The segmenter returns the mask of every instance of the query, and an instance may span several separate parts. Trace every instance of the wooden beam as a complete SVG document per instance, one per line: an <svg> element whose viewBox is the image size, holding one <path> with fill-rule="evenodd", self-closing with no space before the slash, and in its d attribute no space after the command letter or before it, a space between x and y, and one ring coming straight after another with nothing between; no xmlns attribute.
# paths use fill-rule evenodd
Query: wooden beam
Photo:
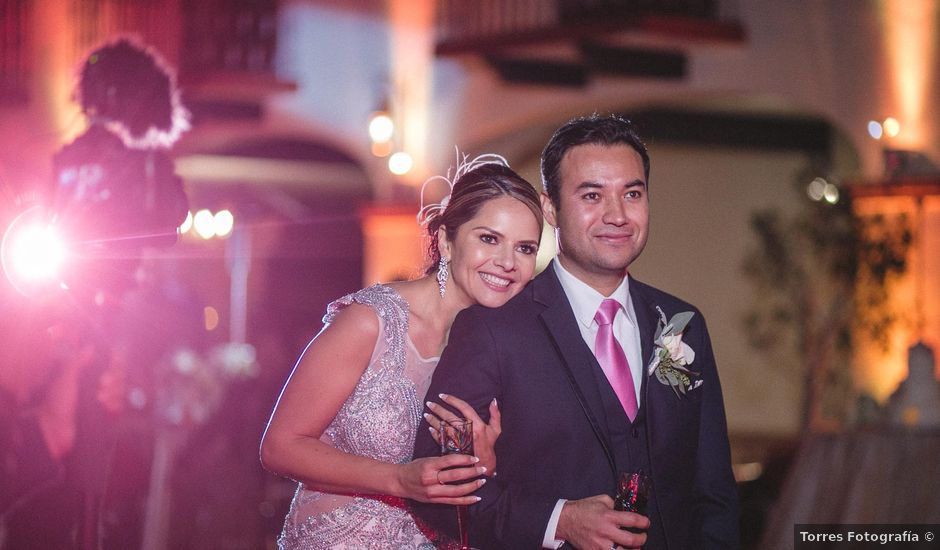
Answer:
<svg viewBox="0 0 940 550"><path fill-rule="evenodd" d="M736 44L744 41L745 34L740 23L733 21L728 22L702 18L670 16L647 16L639 15L630 17L616 17L600 20L561 23L537 28L510 28L489 32L443 39L436 44L435 53L440 56L451 56L469 54L485 55L501 54L514 48L537 45L550 45L562 42L579 42L607 37L616 38L618 34L629 33L639 39L646 37L653 38L660 42L665 38L680 44L690 45L703 43L712 44L719 43Z"/></svg>
<svg viewBox="0 0 940 550"><path fill-rule="evenodd" d="M850 193L854 198L873 197L906 196L915 197L940 196L940 175L930 177L911 177L885 181L858 181L848 182L847 186Z"/></svg>

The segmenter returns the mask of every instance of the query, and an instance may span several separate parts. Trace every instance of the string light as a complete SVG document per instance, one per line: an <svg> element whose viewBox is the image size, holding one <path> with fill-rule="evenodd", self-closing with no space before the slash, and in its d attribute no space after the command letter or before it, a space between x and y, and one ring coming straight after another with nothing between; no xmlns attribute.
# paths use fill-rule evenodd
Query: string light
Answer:
<svg viewBox="0 0 940 550"><path fill-rule="evenodd" d="M179 227L179 233L184 234L188 232L192 228L193 224L193 215L191 211L189 211L186 218L183 223Z"/></svg>
<svg viewBox="0 0 940 550"><path fill-rule="evenodd" d="M204 239L208 240L215 236L215 230L214 215L207 209L203 209L195 212L193 226L197 234Z"/></svg>
<svg viewBox="0 0 940 550"><path fill-rule="evenodd" d="M225 238L232 232L234 224L234 217L230 210L225 209L216 213L213 217L214 229L215 235L221 238Z"/></svg>
<svg viewBox="0 0 940 550"><path fill-rule="evenodd" d="M207 209L201 209L194 214L191 212L188 213L186 219L179 227L179 232L181 235L189 233L197 235L204 240L208 240L215 237L222 238L226 238L231 235L234 228L235 220L234 215L229 209L223 209L214 213Z"/></svg>

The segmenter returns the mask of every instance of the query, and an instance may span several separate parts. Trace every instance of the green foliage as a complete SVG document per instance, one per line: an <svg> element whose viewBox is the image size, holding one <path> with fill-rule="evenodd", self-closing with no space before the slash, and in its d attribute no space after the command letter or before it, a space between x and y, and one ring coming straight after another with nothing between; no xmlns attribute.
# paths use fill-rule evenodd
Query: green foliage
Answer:
<svg viewBox="0 0 940 550"><path fill-rule="evenodd" d="M887 348L890 327L897 320L887 306L891 282L907 270L907 255L912 239L910 223L904 215L888 218L882 215L861 217L855 214L851 197L844 189L838 202L812 201L805 194L805 180L795 184L800 205L795 214L786 215L775 209L759 211L752 216L751 227L756 243L746 256L743 270L756 289L754 305L745 315L746 332L750 344L782 368L804 369L804 422L810 424L820 415L843 419L851 401L851 354L854 335L861 331Z"/></svg>

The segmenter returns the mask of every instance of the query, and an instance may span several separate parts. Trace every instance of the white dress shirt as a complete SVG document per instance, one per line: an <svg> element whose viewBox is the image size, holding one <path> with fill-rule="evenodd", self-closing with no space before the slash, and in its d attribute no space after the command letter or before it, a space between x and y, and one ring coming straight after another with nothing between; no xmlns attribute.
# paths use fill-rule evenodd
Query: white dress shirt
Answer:
<svg viewBox="0 0 940 550"><path fill-rule="evenodd" d="M604 296L566 270L556 257L552 265L571 306L583 339L594 354L598 325L593 319L603 300L610 298L614 299L621 304L621 312L614 318L613 328L614 334L624 351L631 370L638 406L640 405L640 391L643 373L639 328L636 321L635 310L629 292L629 277L624 277L620 285L608 296ZM567 500L559 499L548 522L543 540L543 549L557 549L566 541L555 539L555 533L562 508Z"/></svg>

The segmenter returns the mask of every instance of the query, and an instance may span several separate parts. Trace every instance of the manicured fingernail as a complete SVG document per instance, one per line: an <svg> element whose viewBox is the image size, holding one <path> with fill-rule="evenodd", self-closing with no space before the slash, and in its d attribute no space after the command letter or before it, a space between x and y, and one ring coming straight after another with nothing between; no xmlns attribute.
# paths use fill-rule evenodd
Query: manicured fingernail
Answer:
<svg viewBox="0 0 940 550"><path fill-rule="evenodd" d="M481 466L477 468L478 473L481 474L485 474L487 470L488 469L484 466Z"/></svg>
<svg viewBox="0 0 940 550"><path fill-rule="evenodd" d="M430 425L431 419L431 415L428 413L423 413L423 418L424 416L425 420L429 422Z"/></svg>
<svg viewBox="0 0 940 550"><path fill-rule="evenodd" d="M477 485L481 486L485 484L487 480L484 478L478 480L479 482L479 484Z"/></svg>
<svg viewBox="0 0 940 550"><path fill-rule="evenodd" d="M470 458L472 463L476 463L479 462L480 459L478 457L474 456Z"/></svg>
<svg viewBox="0 0 940 550"><path fill-rule="evenodd" d="M433 402L429 401L425 401L427 402L425 403L428 408L432 409L436 406Z"/></svg>
<svg viewBox="0 0 940 550"><path fill-rule="evenodd" d="M444 393L440 393L439 396L440 399L445 400L449 398L450 397L449 395Z"/></svg>
<svg viewBox="0 0 940 550"><path fill-rule="evenodd" d="M493 406L494 405L497 405L497 399L494 397L492 401Z"/></svg>
<svg viewBox="0 0 940 550"><path fill-rule="evenodd" d="M474 501L474 502L478 502L483 499L481 498L483 497L476 496L473 497Z"/></svg>

